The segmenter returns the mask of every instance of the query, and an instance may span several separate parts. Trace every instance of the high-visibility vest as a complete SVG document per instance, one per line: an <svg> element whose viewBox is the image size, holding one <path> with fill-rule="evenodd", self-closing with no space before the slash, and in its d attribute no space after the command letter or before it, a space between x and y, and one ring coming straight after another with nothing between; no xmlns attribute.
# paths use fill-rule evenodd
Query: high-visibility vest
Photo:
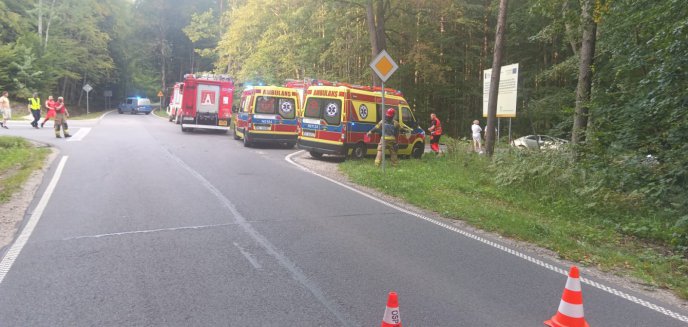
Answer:
<svg viewBox="0 0 688 327"><path fill-rule="evenodd" d="M29 98L30 104L30 108L33 110L38 110L42 107L41 106L40 98Z"/></svg>
<svg viewBox="0 0 688 327"><path fill-rule="evenodd" d="M442 135L442 129L440 120L438 118L434 118L435 123L435 127L432 134L435 135Z"/></svg>

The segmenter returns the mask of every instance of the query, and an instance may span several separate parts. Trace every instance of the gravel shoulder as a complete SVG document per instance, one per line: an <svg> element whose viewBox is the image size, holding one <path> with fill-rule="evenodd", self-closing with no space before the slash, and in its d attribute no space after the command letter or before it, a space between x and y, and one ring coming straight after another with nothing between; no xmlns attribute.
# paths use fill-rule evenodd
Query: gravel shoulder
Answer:
<svg viewBox="0 0 688 327"><path fill-rule="evenodd" d="M294 162L312 171L362 191L368 194L408 210L455 227L470 233L504 245L519 252L542 259L563 268L568 267L577 263L562 260L552 251L523 242L503 237L497 234L484 231L471 226L461 220L446 218L434 212L419 208L409 204L398 198L390 196L373 189L353 183L339 170L338 165L344 159L333 157L324 157L320 159L313 158L304 150L291 157ZM605 284L617 285L630 291L675 307L682 311L684 315L688 312L688 302L677 297L670 291L644 284L630 277L619 276L608 273L592 267L585 267L578 265L583 276ZM562 287L565 280L562 276Z"/></svg>

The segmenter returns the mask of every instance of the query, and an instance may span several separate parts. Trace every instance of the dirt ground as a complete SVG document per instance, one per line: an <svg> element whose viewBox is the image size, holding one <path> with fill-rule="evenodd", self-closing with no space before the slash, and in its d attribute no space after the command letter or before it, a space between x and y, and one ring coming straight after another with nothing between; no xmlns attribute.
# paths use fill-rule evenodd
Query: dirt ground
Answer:
<svg viewBox="0 0 688 327"><path fill-rule="evenodd" d="M494 233L486 232L475 228L460 220L445 218L433 212L413 206L397 198L389 196L373 189L352 183L338 168L337 164L343 161L343 158L330 157L326 156L319 160L312 157L305 151L301 151L301 153L292 157L295 162L312 171L357 189L408 210L436 220L501 244L528 255L544 258L561 267L568 267L576 263L559 259L557 254L549 250L532 245L527 243L506 238ZM688 301L679 298L669 291L651 286L629 277L623 277L611 274L592 267L583 267L579 265L580 270L582 275L604 284L614 284L609 286L619 285L627 289L668 304L673 305L680 309L684 315L688 312ZM562 277L562 290L566 278Z"/></svg>

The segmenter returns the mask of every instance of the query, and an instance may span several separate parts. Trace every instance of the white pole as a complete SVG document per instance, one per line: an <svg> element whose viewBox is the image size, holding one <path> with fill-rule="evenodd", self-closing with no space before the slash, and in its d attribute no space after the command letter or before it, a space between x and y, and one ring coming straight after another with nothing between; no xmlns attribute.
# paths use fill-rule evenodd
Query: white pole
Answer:
<svg viewBox="0 0 688 327"><path fill-rule="evenodd" d="M382 107L382 120L381 133L382 155L382 159L381 164L383 173L385 170L385 151L386 149L384 133L386 131L384 130L385 124L386 115L385 100L385 92L384 81L381 82L382 92L382 97L381 101Z"/></svg>
<svg viewBox="0 0 688 327"><path fill-rule="evenodd" d="M89 93L91 92L87 92L87 114L89 114Z"/></svg>

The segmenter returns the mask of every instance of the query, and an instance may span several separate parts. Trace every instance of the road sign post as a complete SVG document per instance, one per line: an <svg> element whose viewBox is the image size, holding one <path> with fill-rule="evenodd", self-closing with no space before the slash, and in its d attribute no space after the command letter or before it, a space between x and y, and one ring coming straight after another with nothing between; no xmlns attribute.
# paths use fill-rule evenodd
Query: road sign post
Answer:
<svg viewBox="0 0 688 327"><path fill-rule="evenodd" d="M385 50L382 50L375 59L371 62L370 66L376 74L381 80L381 99L383 122L381 128L381 136L382 160L381 164L383 173L385 169L385 153L386 147L384 133L384 118L386 113L385 102L385 88L384 84L388 79L398 68L398 66L391 57Z"/></svg>
<svg viewBox="0 0 688 327"><path fill-rule="evenodd" d="M82 89L87 93L87 97L86 101L87 105L87 114L89 114L89 92L93 90L93 87L89 84L85 84Z"/></svg>
<svg viewBox="0 0 688 327"><path fill-rule="evenodd" d="M163 109L163 98L164 96L162 90L160 90L157 95L159 98L160 107L159 109L161 113Z"/></svg>

